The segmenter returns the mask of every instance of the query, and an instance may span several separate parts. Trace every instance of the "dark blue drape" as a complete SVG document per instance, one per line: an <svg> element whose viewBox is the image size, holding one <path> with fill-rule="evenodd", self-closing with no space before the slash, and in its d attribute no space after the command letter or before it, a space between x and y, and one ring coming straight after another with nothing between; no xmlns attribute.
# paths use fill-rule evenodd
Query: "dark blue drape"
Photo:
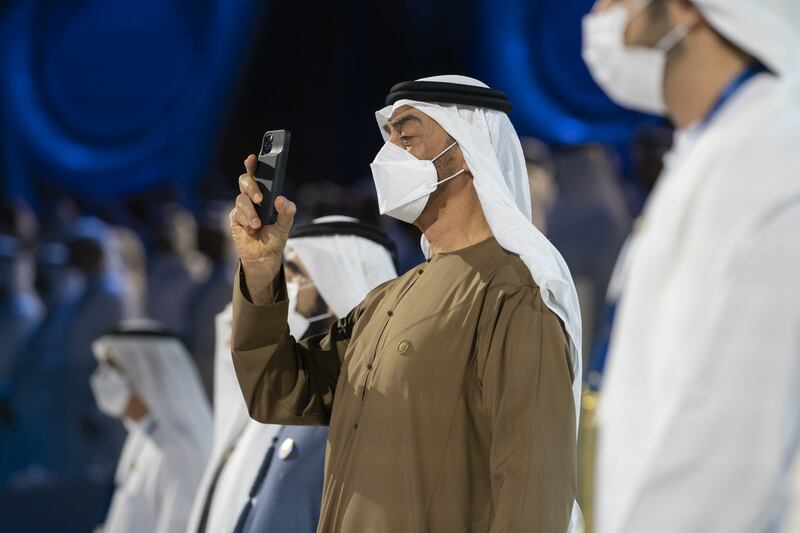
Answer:
<svg viewBox="0 0 800 533"><path fill-rule="evenodd" d="M130 193L164 180L192 183L207 166L219 123L257 14L265 3L251 0L26 0L7 4L0 14L0 111L2 176L10 194L28 196L33 178L46 179L73 193L100 198Z"/></svg>
<svg viewBox="0 0 800 533"><path fill-rule="evenodd" d="M479 61L489 83L506 91L514 104L512 119L521 134L533 135L553 144L579 144L592 141L621 145L629 140L637 124L648 119L642 115L623 110L610 101L592 79L581 57L581 18L590 11L595 0L480 0L479 17L484 32Z"/></svg>

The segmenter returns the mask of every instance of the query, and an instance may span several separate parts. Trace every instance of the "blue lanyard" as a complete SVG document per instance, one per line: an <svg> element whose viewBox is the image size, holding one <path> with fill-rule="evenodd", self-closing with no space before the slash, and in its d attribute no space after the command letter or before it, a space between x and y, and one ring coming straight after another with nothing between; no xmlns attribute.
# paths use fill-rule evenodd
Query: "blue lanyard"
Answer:
<svg viewBox="0 0 800 533"><path fill-rule="evenodd" d="M758 74L767 70L759 61L752 64L735 77L725 88L721 93L716 101L700 124L701 128L706 127L715 117L718 113L725 105L738 91L745 84L752 78Z"/></svg>

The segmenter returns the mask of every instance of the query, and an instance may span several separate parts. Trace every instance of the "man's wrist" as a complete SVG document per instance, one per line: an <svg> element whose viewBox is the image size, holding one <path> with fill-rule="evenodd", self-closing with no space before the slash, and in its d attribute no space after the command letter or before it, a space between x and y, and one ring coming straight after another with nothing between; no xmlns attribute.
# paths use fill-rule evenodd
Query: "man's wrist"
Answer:
<svg viewBox="0 0 800 533"><path fill-rule="evenodd" d="M244 276L244 282L248 293L253 304L261 306L272 304L274 300L274 292L273 287L275 279L280 270L280 261L276 269L273 262L261 259L247 260L242 259L241 263Z"/></svg>

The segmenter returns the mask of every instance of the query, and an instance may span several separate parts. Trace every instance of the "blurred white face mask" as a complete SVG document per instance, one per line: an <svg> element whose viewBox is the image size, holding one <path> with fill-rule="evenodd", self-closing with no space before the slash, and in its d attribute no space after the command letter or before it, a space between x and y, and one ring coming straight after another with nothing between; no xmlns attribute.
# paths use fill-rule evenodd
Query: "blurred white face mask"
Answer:
<svg viewBox="0 0 800 533"><path fill-rule="evenodd" d="M455 146L456 141L431 160L421 160L391 142L386 142L370 165L376 189L380 214L384 214L408 223L413 223L423 211L430 195L440 185L464 173L467 169L463 169L452 175L439 181L437 171L434 162Z"/></svg>
<svg viewBox="0 0 800 533"><path fill-rule="evenodd" d="M640 0L633 11L629 11L623 3L619 2L605 11L586 15L583 20L583 58L595 80L611 99L621 106L642 112L663 116L666 112L663 91L664 78L667 55L689 32L688 26L682 24L675 27L652 48L641 46L626 46L625 41L625 31L630 21L645 10L653 0Z"/></svg>
<svg viewBox="0 0 800 533"><path fill-rule="evenodd" d="M312 288L313 284L309 282L302 285L299 282L293 281L286 282L289 304L288 323L291 335L298 340L304 335L312 323L331 317L332 313L329 312L312 317L306 317L297 311L298 295L301 290Z"/></svg>
<svg viewBox="0 0 800 533"><path fill-rule="evenodd" d="M116 369L106 364L101 363L93 373L90 379L90 385L97 405L99 410L110 417L121 418L129 402L131 395L130 385L121 373Z"/></svg>

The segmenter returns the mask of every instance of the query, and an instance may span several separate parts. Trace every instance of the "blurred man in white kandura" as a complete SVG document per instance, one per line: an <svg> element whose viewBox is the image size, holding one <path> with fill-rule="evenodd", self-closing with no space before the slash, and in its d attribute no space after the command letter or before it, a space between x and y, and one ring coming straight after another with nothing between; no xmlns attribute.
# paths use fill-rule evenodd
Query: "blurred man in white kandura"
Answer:
<svg viewBox="0 0 800 533"><path fill-rule="evenodd" d="M245 533L271 532L312 533L316 530L321 502L324 459L328 430L321 426L287 426L262 424L250 418L234 370L230 346L232 310L230 305L217 319L217 350L215 358L215 445L196 498L187 533ZM348 217L333 216L318 219L294 229L287 243L285 261L289 306L288 322L291 335L299 339L327 330L334 321L345 316L376 286L397 276L392 256L394 245L382 231Z"/></svg>
<svg viewBox="0 0 800 533"><path fill-rule="evenodd" d="M800 241L800 30L800 3L795 0L612 0L600 2L584 22L584 56L598 82L620 105L669 117L677 128L675 145L645 211L612 336L608 370L601 393L598 486L598 532L604 533L758 533L782 530L790 491L790 465L797 449L800 414Z"/></svg>
<svg viewBox="0 0 800 533"><path fill-rule="evenodd" d="M99 365L91 379L91 386L100 411L121 420L129 432L119 461L115 478L116 487L109 512L102 529L103 533L181 533L185 530L193 498L211 447L212 427L211 413L198 373L181 341L166 331L161 324L147 320L123 321L118 328L95 342L92 348Z"/></svg>

